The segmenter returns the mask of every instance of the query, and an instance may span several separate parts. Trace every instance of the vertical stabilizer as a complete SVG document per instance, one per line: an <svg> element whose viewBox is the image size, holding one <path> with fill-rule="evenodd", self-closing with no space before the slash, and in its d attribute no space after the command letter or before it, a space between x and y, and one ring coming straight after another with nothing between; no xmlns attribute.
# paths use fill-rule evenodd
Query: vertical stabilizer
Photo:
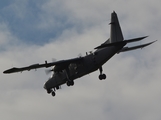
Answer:
<svg viewBox="0 0 161 120"><path fill-rule="evenodd" d="M110 43L121 41L123 41L124 37L123 39L123 36L119 22L117 15L115 12L115 10L112 14L111 12L111 24L110 22L111 28L110 39Z"/></svg>

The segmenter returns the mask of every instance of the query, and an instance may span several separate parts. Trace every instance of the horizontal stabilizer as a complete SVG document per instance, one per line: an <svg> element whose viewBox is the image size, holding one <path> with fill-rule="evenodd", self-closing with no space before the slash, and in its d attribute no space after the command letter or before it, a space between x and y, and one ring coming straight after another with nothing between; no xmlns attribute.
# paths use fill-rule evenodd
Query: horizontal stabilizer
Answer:
<svg viewBox="0 0 161 120"><path fill-rule="evenodd" d="M123 45L121 44L126 45L127 43L136 42L142 40L148 37L149 36L143 36L145 37L141 37L127 40L117 42L109 43L104 43L94 49L99 49L112 46Z"/></svg>
<svg viewBox="0 0 161 120"><path fill-rule="evenodd" d="M148 37L149 36L143 36L145 37L133 38L135 39L124 40L126 43L135 42L142 40Z"/></svg>
<svg viewBox="0 0 161 120"><path fill-rule="evenodd" d="M141 45L132 47L125 47L121 49L118 53L123 52L129 51L137 49L141 49L157 41L158 40L145 44Z"/></svg>
<svg viewBox="0 0 161 120"><path fill-rule="evenodd" d="M102 44L99 46L93 49L99 49L112 46L123 45L121 44L126 45L126 42L125 41L121 41L119 42L110 43L106 44Z"/></svg>

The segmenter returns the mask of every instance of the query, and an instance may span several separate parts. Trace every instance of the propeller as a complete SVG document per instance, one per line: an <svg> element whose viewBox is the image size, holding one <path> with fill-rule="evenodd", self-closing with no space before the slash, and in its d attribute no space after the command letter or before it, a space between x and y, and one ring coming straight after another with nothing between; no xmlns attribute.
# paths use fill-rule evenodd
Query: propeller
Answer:
<svg viewBox="0 0 161 120"><path fill-rule="evenodd" d="M50 74L51 72L55 72L53 71L54 67L51 68L53 69L46 69L45 71L46 75ZM56 62L56 59L54 58L52 58L52 62ZM47 64L47 61L46 62Z"/></svg>
<svg viewBox="0 0 161 120"><path fill-rule="evenodd" d="M79 52L78 57L82 57L82 54L80 53Z"/></svg>
<svg viewBox="0 0 161 120"><path fill-rule="evenodd" d="M56 62L57 61L56 58L52 58L52 62Z"/></svg>
<svg viewBox="0 0 161 120"><path fill-rule="evenodd" d="M45 72L47 75L51 73L52 71L53 73L53 69L46 69Z"/></svg>

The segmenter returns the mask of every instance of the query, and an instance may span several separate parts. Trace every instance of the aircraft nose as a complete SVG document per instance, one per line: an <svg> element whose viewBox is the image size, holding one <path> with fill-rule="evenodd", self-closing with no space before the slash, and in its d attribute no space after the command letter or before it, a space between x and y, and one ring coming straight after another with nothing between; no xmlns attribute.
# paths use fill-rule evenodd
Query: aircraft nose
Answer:
<svg viewBox="0 0 161 120"><path fill-rule="evenodd" d="M43 87L45 90L46 88L46 82Z"/></svg>
<svg viewBox="0 0 161 120"><path fill-rule="evenodd" d="M50 89L50 79L45 82L43 87L45 90Z"/></svg>

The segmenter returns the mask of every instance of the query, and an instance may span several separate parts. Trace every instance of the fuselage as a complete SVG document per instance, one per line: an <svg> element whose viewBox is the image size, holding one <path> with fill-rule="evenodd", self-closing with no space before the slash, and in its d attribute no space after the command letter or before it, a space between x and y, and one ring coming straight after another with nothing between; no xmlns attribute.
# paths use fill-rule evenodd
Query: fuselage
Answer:
<svg viewBox="0 0 161 120"><path fill-rule="evenodd" d="M112 46L96 50L96 51L87 55L83 57L82 61L77 62L75 63L71 63L68 67L68 73L65 69L60 72L55 72L47 82L45 83L44 88L47 89L57 88L63 84L64 84L69 80L74 80L85 75L95 71L97 70L105 63L114 55L125 46L124 45L123 43L122 45Z"/></svg>

